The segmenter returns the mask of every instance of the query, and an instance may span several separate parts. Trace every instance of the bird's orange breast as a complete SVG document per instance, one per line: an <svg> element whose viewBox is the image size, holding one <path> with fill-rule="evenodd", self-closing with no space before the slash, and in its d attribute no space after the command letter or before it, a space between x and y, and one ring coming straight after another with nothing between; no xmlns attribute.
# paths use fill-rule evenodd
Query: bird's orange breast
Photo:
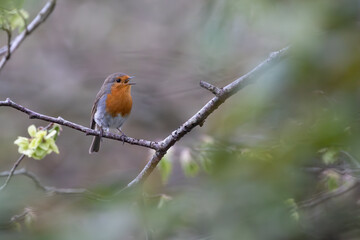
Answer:
<svg viewBox="0 0 360 240"><path fill-rule="evenodd" d="M124 117L130 114L132 107L131 86L127 85L123 86L121 86L114 84L111 88L111 92L107 95L106 104L106 111L113 117L117 116L119 114Z"/></svg>

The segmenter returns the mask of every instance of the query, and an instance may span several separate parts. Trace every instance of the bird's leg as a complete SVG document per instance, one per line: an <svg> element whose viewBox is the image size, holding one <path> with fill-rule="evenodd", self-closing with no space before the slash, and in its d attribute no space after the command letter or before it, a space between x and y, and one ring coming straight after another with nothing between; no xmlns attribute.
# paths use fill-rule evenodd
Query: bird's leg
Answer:
<svg viewBox="0 0 360 240"><path fill-rule="evenodd" d="M102 141L102 138L104 131L102 127L98 127L101 129L99 129L100 133L100 135L99 138L100 136L100 141Z"/></svg>
<svg viewBox="0 0 360 240"><path fill-rule="evenodd" d="M103 136L104 130L107 134L110 130L107 126L107 128L102 128L102 126L100 131L101 133L101 137ZM102 142L102 137L101 140Z"/></svg>
<svg viewBox="0 0 360 240"><path fill-rule="evenodd" d="M125 139L125 137L127 137L123 132L120 127L116 129L121 133L121 134L123 142L123 146L124 145Z"/></svg>

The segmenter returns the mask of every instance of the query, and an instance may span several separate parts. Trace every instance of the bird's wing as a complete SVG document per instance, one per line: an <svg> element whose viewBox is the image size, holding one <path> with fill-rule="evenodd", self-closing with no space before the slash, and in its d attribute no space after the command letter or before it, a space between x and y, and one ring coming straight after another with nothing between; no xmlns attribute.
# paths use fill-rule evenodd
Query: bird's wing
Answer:
<svg viewBox="0 0 360 240"><path fill-rule="evenodd" d="M103 85L97 94L92 108L91 115L90 125L91 129L95 129L96 122L95 122L94 118L97 108L99 100L105 95L108 94L108 91L106 91L106 88L104 83Z"/></svg>

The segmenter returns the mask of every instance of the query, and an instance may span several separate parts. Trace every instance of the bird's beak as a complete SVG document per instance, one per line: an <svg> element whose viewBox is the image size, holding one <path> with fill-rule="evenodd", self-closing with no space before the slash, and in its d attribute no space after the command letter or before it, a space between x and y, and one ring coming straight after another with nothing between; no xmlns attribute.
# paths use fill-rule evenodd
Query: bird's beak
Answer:
<svg viewBox="0 0 360 240"><path fill-rule="evenodd" d="M127 85L136 85L136 83L132 82L131 83L127 83ZM128 79L130 80L134 78L136 76L130 76Z"/></svg>

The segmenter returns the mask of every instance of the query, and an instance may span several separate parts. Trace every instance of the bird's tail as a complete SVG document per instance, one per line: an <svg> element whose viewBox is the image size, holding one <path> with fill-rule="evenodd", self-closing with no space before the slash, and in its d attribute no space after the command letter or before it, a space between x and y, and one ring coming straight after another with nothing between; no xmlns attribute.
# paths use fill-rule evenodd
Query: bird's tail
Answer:
<svg viewBox="0 0 360 240"><path fill-rule="evenodd" d="M101 137L97 136L96 135L93 139L92 143L90 147L89 152L91 154L95 152L98 152L100 148Z"/></svg>
<svg viewBox="0 0 360 240"><path fill-rule="evenodd" d="M100 144L103 133L103 131L102 127L101 127L96 124L91 126L93 128L95 128L95 130L100 130L100 136L94 136L92 143L89 150L89 154L91 154L95 152L98 152L100 148Z"/></svg>

